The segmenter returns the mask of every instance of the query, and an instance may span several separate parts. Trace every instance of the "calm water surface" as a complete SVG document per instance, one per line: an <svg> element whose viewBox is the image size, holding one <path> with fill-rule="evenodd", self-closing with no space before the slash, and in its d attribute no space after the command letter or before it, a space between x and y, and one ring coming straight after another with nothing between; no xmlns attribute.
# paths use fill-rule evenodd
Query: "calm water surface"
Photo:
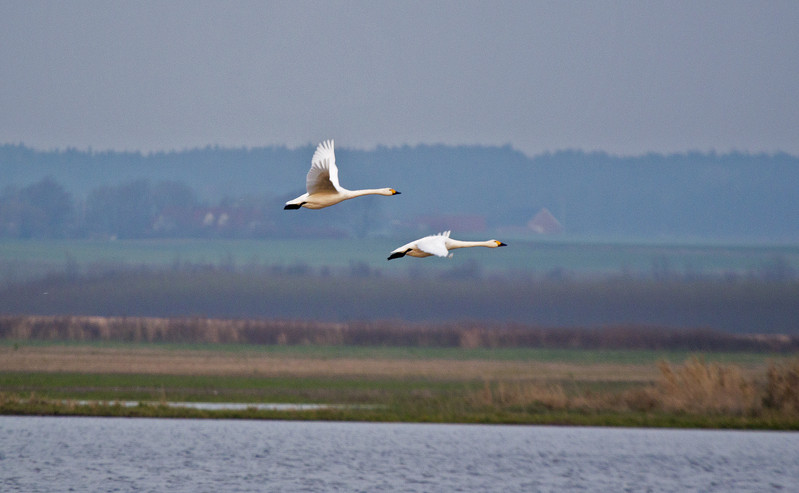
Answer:
<svg viewBox="0 0 799 493"><path fill-rule="evenodd" d="M181 492L302 491L503 492L538 491L719 491L799 491L799 437L798 433L512 426L259 421L41 417L0 417L0 492L110 491Z"/></svg>

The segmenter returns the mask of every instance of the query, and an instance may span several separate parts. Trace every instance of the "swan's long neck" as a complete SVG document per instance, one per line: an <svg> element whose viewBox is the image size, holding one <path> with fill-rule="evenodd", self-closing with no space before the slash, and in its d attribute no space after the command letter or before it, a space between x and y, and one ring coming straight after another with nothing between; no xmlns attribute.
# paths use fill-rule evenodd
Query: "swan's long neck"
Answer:
<svg viewBox="0 0 799 493"><path fill-rule="evenodd" d="M387 196L394 195L395 192L392 192L390 189L382 188L380 189L372 189L350 190L345 189L340 192L344 194L349 198L352 198L367 195L385 195Z"/></svg>
<svg viewBox="0 0 799 493"><path fill-rule="evenodd" d="M482 241L464 241L452 239L446 239L446 245L448 250L460 248L473 247L487 247L492 248L497 246L496 242L492 240Z"/></svg>

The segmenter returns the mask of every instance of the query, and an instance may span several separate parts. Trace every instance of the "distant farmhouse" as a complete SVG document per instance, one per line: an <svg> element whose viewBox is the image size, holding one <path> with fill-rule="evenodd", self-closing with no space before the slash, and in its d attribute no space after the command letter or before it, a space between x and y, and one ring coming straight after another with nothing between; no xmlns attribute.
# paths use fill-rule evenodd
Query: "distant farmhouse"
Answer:
<svg viewBox="0 0 799 493"><path fill-rule="evenodd" d="M527 222L528 229L539 234L552 234L561 233L563 230L561 223L555 218L547 208L542 208L534 217Z"/></svg>

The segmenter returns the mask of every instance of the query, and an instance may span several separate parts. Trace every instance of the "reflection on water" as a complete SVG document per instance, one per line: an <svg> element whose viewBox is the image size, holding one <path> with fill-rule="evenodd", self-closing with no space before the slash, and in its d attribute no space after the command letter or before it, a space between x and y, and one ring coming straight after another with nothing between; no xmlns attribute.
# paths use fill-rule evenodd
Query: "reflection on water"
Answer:
<svg viewBox="0 0 799 493"><path fill-rule="evenodd" d="M217 403L211 402L153 402L131 401L95 401L80 400L76 401L63 401L73 403L77 405L90 405L95 404L118 405L124 407L135 407L140 405L157 406L164 406L176 408L188 408L202 410L245 410L249 409L260 410L285 411L305 411L327 409L365 409L377 407L370 405L330 404L323 404L307 403L303 404L293 403L239 403L221 402Z"/></svg>
<svg viewBox="0 0 799 493"><path fill-rule="evenodd" d="M184 492L225 491L402 491L406 492L449 491L799 491L799 437L798 433L512 426L156 419L0 417L0 491L48 492L53 491L157 491Z"/></svg>

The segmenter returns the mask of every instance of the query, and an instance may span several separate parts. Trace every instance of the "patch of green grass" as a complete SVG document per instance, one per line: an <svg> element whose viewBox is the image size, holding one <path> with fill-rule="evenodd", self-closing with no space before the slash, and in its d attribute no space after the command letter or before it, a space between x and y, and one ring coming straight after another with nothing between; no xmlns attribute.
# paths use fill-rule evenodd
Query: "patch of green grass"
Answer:
<svg viewBox="0 0 799 493"><path fill-rule="evenodd" d="M572 410L538 410L476 409L467 405L439 399L435 400L410 401L381 408L345 408L279 411L250 408L242 410L210 410L174 407L159 404L143 403L130 407L113 402L80 403L72 401L50 400L36 396L22 397L0 393L0 414L9 415L92 416L212 419L326 420L335 421L418 422L501 424L520 424L592 426L757 429L780 430L799 430L799 419L782 415L748 416L690 415L686 414Z"/></svg>
<svg viewBox="0 0 799 493"><path fill-rule="evenodd" d="M731 363L744 365L757 364L783 360L793 355L787 354L752 352L700 352L677 350L662 350L616 349L610 350L590 349L526 348L477 348L329 345L308 344L304 345L209 344L201 343L138 343L107 341L55 341L27 340L23 341L0 339L0 347L48 347L53 346L142 349L156 349L170 351L215 351L244 355L248 354L298 358L323 359L351 358L356 359L411 359L426 360L435 359L463 361L478 360L556 362L575 364L615 363L620 364L653 364L659 361L680 362L698 354L708 362Z"/></svg>
<svg viewBox="0 0 799 493"><path fill-rule="evenodd" d="M477 384L420 379L359 378L287 377L227 376L185 376L179 375L4 372L0 374L0 391L17 393L23 395L31 393L49 399L68 399L114 401L232 402L249 403L265 402L284 403L364 403L379 404L397 396L405 397L414 392L442 393L453 389L464 390L476 388Z"/></svg>
<svg viewBox="0 0 799 493"><path fill-rule="evenodd" d="M57 240L0 240L0 261L7 259L25 267L38 266L58 270L71 263L80 267L93 264L138 266L142 265L167 267L179 264L208 264L241 267L249 265L267 265L348 268L354 260L390 273L407 272L408 264L386 264L384 255L408 238L369 238L360 240L364 251L376 253L372 255L353 255L349 239L317 239L310 241L303 239L196 239L89 240L83 239ZM784 258L793 269L799 266L799 248L792 245L669 244L641 241L602 241L574 239L555 239L543 237L535 240L523 239L506 240L512 247L498 255L480 256L480 267L485 272L517 273L520 265L532 266L530 272L546 273L558 269L579 274L636 272L650 274L656 263L678 273L715 274L729 272L744 273L762 268L764 264L776 257ZM442 272L452 267L450 262L426 262L425 271ZM463 252L462 258L474 258L469 252Z"/></svg>
<svg viewBox="0 0 799 493"><path fill-rule="evenodd" d="M673 409L662 404L672 401L676 390L646 383L567 380L539 382L534 380L454 381L439 378L345 377L287 377L118 374L3 372L0 376L0 414L202 418L291 419L570 425L764 429L799 430L799 415L776 408L767 408L759 405L739 411L700 407L697 411L679 407ZM166 402L307 403L369 405L365 407L281 411L252 409L234 410L206 410L166 406ZM706 391L723 388L726 380L713 380L715 365L694 359L674 371L688 376L688 382ZM118 404L124 401L141 402L138 406L129 407Z"/></svg>

